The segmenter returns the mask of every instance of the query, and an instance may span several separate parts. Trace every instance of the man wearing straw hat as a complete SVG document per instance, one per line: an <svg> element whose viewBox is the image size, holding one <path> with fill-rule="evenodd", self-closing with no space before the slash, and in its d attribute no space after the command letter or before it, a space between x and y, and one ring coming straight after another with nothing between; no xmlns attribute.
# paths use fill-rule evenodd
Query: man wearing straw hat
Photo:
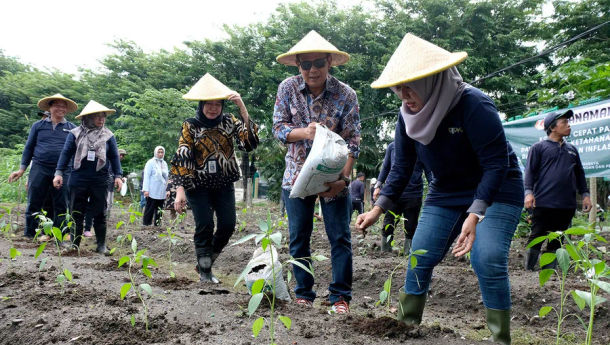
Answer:
<svg viewBox="0 0 610 345"><path fill-rule="evenodd" d="M35 213L40 212L47 195L51 193L53 203L54 225L61 228L67 209L67 188L51 189L56 164L69 132L77 126L65 119L65 114L77 111L77 104L59 93L52 96L41 99L37 105L44 112L48 111L50 115L34 123L31 128L23 151L20 169L10 174L8 179L9 183L18 180L24 173L28 166L32 163L28 179L28 202L25 215L26 221L24 232L24 236L28 238L34 238L38 224ZM65 171L69 175L70 169Z"/></svg>
<svg viewBox="0 0 610 345"><path fill-rule="evenodd" d="M329 74L330 67L345 64L349 59L349 55L339 50L316 32L311 31L286 53L277 57L277 61L285 65L298 67L300 74L286 79L279 85L273 117L273 132L275 137L287 145L286 166L282 184L282 191L288 215L290 238L290 255L298 259L306 266L311 264L310 238L313 228L313 222L315 195L302 199L298 198L290 199L289 194L309 152L315 135L316 123L322 124L340 135L348 143L349 157L337 181L328 183L329 190L319 194L327 234L330 242L333 279L329 287L329 301L336 313L348 313L352 286L352 259L351 236L349 227L351 206L348 188L350 173L359 154L360 134L359 108L356 93L348 86ZM295 292L297 305L312 306L316 295L313 289L314 277L297 265L293 265L296 284Z"/></svg>

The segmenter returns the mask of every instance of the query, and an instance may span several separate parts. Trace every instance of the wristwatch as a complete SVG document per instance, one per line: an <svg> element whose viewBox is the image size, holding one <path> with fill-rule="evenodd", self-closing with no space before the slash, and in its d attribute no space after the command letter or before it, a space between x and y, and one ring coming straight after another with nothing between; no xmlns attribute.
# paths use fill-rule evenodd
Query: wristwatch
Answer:
<svg viewBox="0 0 610 345"><path fill-rule="evenodd" d="M350 182L350 179L347 177L343 175L341 175L339 180L341 180L345 182L345 185L346 187L349 186Z"/></svg>

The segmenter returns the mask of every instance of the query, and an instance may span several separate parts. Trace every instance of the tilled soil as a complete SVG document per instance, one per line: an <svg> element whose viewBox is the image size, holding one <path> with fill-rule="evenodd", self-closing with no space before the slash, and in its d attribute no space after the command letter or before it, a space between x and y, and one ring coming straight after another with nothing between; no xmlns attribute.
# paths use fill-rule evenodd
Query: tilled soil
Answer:
<svg viewBox="0 0 610 345"><path fill-rule="evenodd" d="M137 239L138 249L146 249L145 255L152 256L160 266L152 269L153 279L148 279L135 268L131 271L138 284L149 283L154 295L145 298L148 305L149 327L145 330L143 305L132 291L121 301L119 290L129 279L129 265L118 267L119 258L130 253L130 246L125 242L110 258L95 253L95 238L85 239L81 251L61 256L61 263L72 272L74 280L62 287L55 281L61 266L57 251L50 243L40 257L33 258L38 245L21 237L23 219L19 219L19 228L12 239L13 245L23 254L15 260L8 259L9 242L4 236L0 241L0 252L3 259L0 264L0 344L268 344L269 302L263 302L253 317L247 315L249 295L243 283L233 286L255 249L254 241L227 247L214 265L215 273L224 282L218 286L200 283L195 268L192 216L187 217L184 229L175 231L183 239L172 252L174 278L169 277L168 242L159 237L166 227L143 227L132 223L115 230L115 224L121 220L128 223L129 215L115 207L109 226L108 247L118 246L114 239L129 232ZM485 343L490 334L485 325L485 314L476 277L467 260L448 257L435 269L422 325L408 326L394 320L397 292L404 283L404 266L396 268L405 260L395 254L380 253L377 243L379 237L374 230L365 238L353 232L354 271L353 296L350 315L333 315L326 304L327 286L332 277L330 260L315 263L317 300L311 309L280 301L276 302L276 313L293 319L291 330L285 329L279 321L276 325L276 343L317 345L324 344L427 344L444 345ZM542 305L559 306L559 281L554 277L543 287L539 286L537 272L523 271L524 240L514 240L510 255L510 272L513 304L512 333L514 344L554 344L557 320L552 311L545 319L537 316ZM242 232L234 234L231 243L246 235L258 232L258 220L266 218L267 211L279 215L278 208L270 203L249 208L247 213L237 210L238 224L245 220L247 225ZM594 344L610 344L610 315L607 302L598 308L596 315ZM562 327L565 344L581 343L585 332L576 317L568 317ZM316 222L311 242L315 253L330 257L330 250L322 222ZM377 305L378 295L394 268L391 305ZM252 336L251 323L259 316L266 317L265 327L257 339ZM571 274L567 289L587 290L586 282ZM281 260L289 259L285 224L281 230L284 244L278 250ZM588 308L582 313L568 297L567 310L588 321ZM41 260L46 260L43 270L39 270ZM293 278L288 284L291 289L295 287ZM12 212L24 212L22 206Z"/></svg>

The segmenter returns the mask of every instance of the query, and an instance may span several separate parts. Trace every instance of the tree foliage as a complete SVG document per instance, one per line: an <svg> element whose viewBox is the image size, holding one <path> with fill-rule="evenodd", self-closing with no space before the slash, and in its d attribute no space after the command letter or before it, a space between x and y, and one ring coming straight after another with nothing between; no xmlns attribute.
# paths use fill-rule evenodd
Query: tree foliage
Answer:
<svg viewBox="0 0 610 345"><path fill-rule="evenodd" d="M182 100L181 96L207 71L241 94L253 120L260 125L261 146L254 153L258 167L271 184L272 196L279 196L279 183L283 175L285 149L271 134L272 116L278 84L285 78L298 73L297 68L279 65L274 57L286 51L310 30L315 30L352 57L346 65L332 68L331 73L351 86L358 94L362 127L361 153L356 168L370 176L376 175L386 145L393 131L399 102L387 89L377 90L370 88L406 32L411 32L450 51L466 51L470 57L457 67L466 81L473 83L491 96L502 113L511 116L525 113L536 107L563 106L571 101L596 96L609 97L608 37L610 25L548 56L520 65L494 77L476 81L488 74L538 53L541 46L550 47L607 20L608 0L553 1L555 11L552 17L542 18L543 0L491 0L483 1L461 0L369 0L347 9L332 2L281 4L266 21L244 26L225 26L226 38L216 41L204 39L185 42L186 48L145 53L135 42L120 40L111 43L114 53L100 58L102 69L83 69L78 77L55 70L42 71L0 52L0 147L12 148L25 141L29 127L38 118L36 103L42 97L59 92L83 105L91 99L118 110L106 123L115 133L120 146L130 152L124 163L127 172L141 169L156 145L164 145L168 160L176 148L181 122L194 115L195 103ZM231 104L226 110L238 114Z"/></svg>

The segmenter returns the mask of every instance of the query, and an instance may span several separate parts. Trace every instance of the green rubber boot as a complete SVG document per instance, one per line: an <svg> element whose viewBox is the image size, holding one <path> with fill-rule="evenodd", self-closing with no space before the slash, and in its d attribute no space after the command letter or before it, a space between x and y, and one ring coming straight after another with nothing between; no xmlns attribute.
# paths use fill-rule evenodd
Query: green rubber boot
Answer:
<svg viewBox="0 0 610 345"><path fill-rule="evenodd" d="M505 345L511 345L510 326L510 310L499 310L486 308L487 325L492 334L492 341Z"/></svg>
<svg viewBox="0 0 610 345"><path fill-rule="evenodd" d="M408 325L417 325L421 323L423 311L426 303L427 294L417 295L412 295L404 293L404 290L402 288L399 292L399 303L398 310L397 319Z"/></svg>

